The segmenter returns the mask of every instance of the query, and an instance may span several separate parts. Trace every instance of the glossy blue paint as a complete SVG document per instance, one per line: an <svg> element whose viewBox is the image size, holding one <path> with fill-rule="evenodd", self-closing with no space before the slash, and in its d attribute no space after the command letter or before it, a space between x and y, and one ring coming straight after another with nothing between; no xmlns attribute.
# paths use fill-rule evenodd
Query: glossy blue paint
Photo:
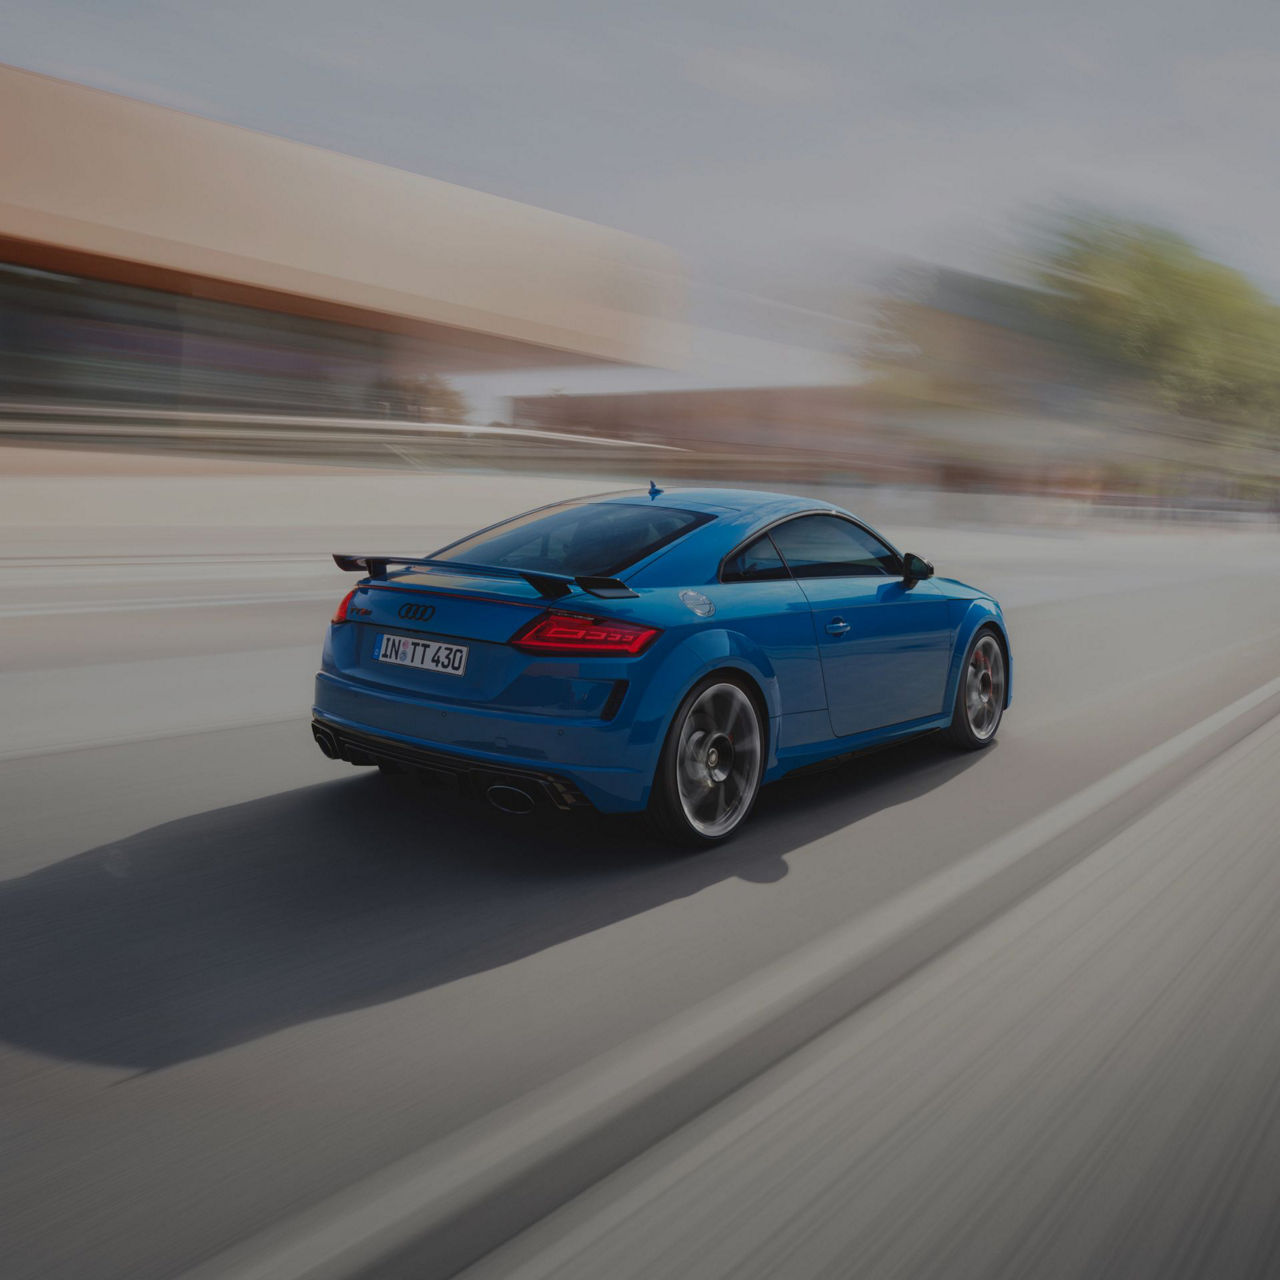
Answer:
<svg viewBox="0 0 1280 1280"><path fill-rule="evenodd" d="M766 782L814 762L949 724L965 651L980 626L992 626L1010 651L999 603L979 590L940 577L908 585L900 576L785 579L751 582L720 582L721 561L763 530L802 512L848 513L814 500L752 491L706 489L608 495L591 501L668 505L715 517L617 574L634 596L601 598L577 589L551 602L525 580L420 566L357 584L350 621L330 625L316 682L314 713L318 721L499 766L540 769L572 781L602 812L644 809L664 738L683 695L712 671L734 670L753 688L768 726ZM652 646L636 657L563 657L525 653L507 643L516 632L549 609L662 628ZM461 677L380 662L373 656L378 637L385 633L467 644L469 661ZM702 617L679 598L690 587L712 602L715 612Z"/></svg>
<svg viewBox="0 0 1280 1280"><path fill-rule="evenodd" d="M946 599L929 580L907 588L900 578L858 577L805 580L802 585L812 609L833 735L841 737L941 714L954 637Z"/></svg>

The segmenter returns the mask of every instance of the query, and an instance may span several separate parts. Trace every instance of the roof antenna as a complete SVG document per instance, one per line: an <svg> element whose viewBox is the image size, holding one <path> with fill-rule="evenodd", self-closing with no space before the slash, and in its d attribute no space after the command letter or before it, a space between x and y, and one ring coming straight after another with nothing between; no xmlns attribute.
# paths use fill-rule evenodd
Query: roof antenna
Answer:
<svg viewBox="0 0 1280 1280"><path fill-rule="evenodd" d="M654 499L662 494L663 490L657 486L655 482L652 479L649 484L648 495L651 499Z"/></svg>

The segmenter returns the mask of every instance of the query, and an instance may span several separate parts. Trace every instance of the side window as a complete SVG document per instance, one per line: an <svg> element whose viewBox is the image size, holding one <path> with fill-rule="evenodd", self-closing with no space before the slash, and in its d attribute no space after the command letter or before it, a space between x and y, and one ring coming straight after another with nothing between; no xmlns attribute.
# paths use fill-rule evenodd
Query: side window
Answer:
<svg viewBox="0 0 1280 1280"><path fill-rule="evenodd" d="M816 578L895 575L900 573L900 564L892 551L867 531L847 520L830 515L811 515L798 518L774 529L772 538L795 578Z"/></svg>
<svg viewBox="0 0 1280 1280"><path fill-rule="evenodd" d="M790 575L768 534L763 534L724 566L721 578L724 583L786 579Z"/></svg>

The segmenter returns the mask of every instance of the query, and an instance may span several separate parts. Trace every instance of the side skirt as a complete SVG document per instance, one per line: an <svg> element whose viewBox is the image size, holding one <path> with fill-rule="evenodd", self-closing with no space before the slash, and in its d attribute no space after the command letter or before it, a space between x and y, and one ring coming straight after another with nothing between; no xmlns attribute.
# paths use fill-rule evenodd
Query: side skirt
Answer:
<svg viewBox="0 0 1280 1280"><path fill-rule="evenodd" d="M936 717L906 728L895 729L855 746L843 746L838 739L830 743L831 754L813 758L813 752L804 752L809 758L802 763L789 767L783 762L779 762L779 770L766 780L767 782L822 773L839 767L851 760L874 754L914 739L924 737L946 728L950 722L949 717Z"/></svg>

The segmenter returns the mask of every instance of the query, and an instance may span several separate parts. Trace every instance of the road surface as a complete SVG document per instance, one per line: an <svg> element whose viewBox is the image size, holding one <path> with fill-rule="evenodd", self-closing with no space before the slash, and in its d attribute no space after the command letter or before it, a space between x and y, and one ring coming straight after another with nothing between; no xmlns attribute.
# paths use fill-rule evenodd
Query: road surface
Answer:
<svg viewBox="0 0 1280 1280"><path fill-rule="evenodd" d="M308 550L328 543L325 529L277 531L282 562L250 556L235 528L185 544L179 530L145 571L124 563L130 531L114 528L92 546L58 544L56 570L34 542L0 568L6 592L0 778L0 1206L7 1277L155 1278L175 1275L636 1036L821 935L867 913L1280 674L1280 547L1262 534L1059 535L913 530L902 538L949 574L988 586L1006 601L1015 647L1015 701L993 750L956 757L930 739L765 792L751 825L728 847L690 859L658 850L640 823L594 819L523 824L322 759L307 733L308 692L322 627L344 583ZM1242 837L1274 819L1272 790L1256 769L1230 799ZM1001 974L941 959L954 1007L982 1007ZM938 1040L936 1073L911 1076L911 1087L941 1097L972 1065ZM1242 1072L1239 1109L1266 1105L1275 1074ZM1253 844L1221 871L1240 890L1264 872ZM977 1057L1016 1034L1003 1021L974 1030L963 1051ZM853 1225L882 1232L908 1201L888 1199ZM839 1174L827 1167L774 1201L781 1208ZM1195 876L1169 889L1195 917ZM989 1209L975 1183L946 1205ZM1210 1079L1214 1064L1194 1059L1185 1087ZM1115 833L1093 829L1080 856ZM1033 1069L1013 1054L1008 1072Z"/></svg>
<svg viewBox="0 0 1280 1280"><path fill-rule="evenodd" d="M1261 1280L1280 1274L1280 1021L1274 1014L1280 955L1275 919L1280 903L1280 719L1275 719L1049 886L465 1274L468 1280L665 1280L674 1275L713 1280L860 1278L1167 1280L1201 1277Z"/></svg>

